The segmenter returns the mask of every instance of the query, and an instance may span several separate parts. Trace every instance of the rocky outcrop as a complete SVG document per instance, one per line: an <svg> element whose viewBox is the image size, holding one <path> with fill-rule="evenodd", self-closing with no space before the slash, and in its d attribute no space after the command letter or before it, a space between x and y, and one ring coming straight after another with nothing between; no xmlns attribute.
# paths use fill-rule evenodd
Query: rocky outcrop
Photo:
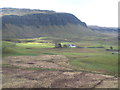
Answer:
<svg viewBox="0 0 120 90"><path fill-rule="evenodd" d="M23 25L32 26L30 25L35 26L39 26L54 25L59 25L74 24L79 24L86 27L88 26L83 22L78 19L74 15L67 13L38 13L40 14L36 13L38 14L30 14L21 16L13 15L7 15L2 17L3 29L4 27L4 25L7 24L13 24L18 26Z"/></svg>
<svg viewBox="0 0 120 90"><path fill-rule="evenodd" d="M77 18L77 17L72 14L68 13L58 13L53 11L45 10L37 10L21 9L17 9L11 8L13 9L3 9L3 15L0 19L2 19L2 27L3 39L6 38L33 38L42 36L49 37L54 37L71 38L79 38L85 36L95 36L98 34L93 32L87 27L87 26L85 22L83 22Z"/></svg>

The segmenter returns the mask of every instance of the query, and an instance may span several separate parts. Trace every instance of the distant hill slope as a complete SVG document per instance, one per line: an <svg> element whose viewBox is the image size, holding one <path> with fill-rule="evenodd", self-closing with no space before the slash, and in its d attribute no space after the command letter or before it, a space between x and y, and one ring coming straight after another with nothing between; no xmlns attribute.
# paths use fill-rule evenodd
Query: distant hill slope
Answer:
<svg viewBox="0 0 120 90"><path fill-rule="evenodd" d="M35 10L25 9L3 8L3 15L0 19L2 19L2 23L3 29L2 31L3 35L3 39L6 38L31 38L43 36L52 37L70 38L82 38L86 36L95 36L100 35L98 33L94 32L87 27L86 23L83 22L76 17L72 14L66 13L58 13L53 11L45 10Z"/></svg>
<svg viewBox="0 0 120 90"><path fill-rule="evenodd" d="M118 32L118 28L114 27L103 27L91 25L92 26L88 26L91 30L95 31L104 32Z"/></svg>

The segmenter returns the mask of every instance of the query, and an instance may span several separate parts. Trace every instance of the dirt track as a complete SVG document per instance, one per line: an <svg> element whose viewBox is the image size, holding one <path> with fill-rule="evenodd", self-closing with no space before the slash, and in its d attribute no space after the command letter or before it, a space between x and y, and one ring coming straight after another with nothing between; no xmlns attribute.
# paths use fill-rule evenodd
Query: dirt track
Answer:
<svg viewBox="0 0 120 90"><path fill-rule="evenodd" d="M68 60L65 56L61 55L45 55L41 56L19 56L15 57L12 56L4 58L4 62L2 63L8 63L12 65L21 67L23 68L18 68L10 67L12 68L3 67L3 88L44 88L65 88L117 88L118 86L118 81L116 77L106 75L89 73L83 72L79 72L73 71L75 72L66 71L68 70L72 70L68 67L70 67ZM24 68L41 68L58 69L62 71L43 70L29 70Z"/></svg>

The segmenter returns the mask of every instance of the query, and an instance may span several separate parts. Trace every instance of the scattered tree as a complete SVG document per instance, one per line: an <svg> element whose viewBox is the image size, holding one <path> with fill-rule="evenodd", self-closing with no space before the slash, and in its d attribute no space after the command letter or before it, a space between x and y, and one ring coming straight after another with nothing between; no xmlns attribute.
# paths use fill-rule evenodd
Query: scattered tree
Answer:
<svg viewBox="0 0 120 90"><path fill-rule="evenodd" d="M62 46L65 48L69 47L65 44Z"/></svg>
<svg viewBox="0 0 120 90"><path fill-rule="evenodd" d="M113 47L111 45L110 49L113 50Z"/></svg>
<svg viewBox="0 0 120 90"><path fill-rule="evenodd" d="M55 43L55 48L62 48L62 47L61 43Z"/></svg>

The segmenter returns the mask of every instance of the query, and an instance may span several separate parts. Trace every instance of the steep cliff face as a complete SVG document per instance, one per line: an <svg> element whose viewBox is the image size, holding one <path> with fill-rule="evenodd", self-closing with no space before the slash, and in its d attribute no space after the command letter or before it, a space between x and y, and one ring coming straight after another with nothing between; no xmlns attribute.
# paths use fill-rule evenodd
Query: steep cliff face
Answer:
<svg viewBox="0 0 120 90"><path fill-rule="evenodd" d="M66 13L57 13L53 11L43 10L37 10L19 9L4 9L3 16L1 17L2 21L3 34L3 38L27 38L32 37L47 36L68 38L77 38L81 37L85 35L88 36L94 35L97 33L92 32L89 28L88 30L86 23L83 22L76 17L72 14Z"/></svg>
<svg viewBox="0 0 120 90"><path fill-rule="evenodd" d="M30 25L34 26L38 26L45 25L43 26L48 25L60 25L75 24L79 24L83 26L87 27L85 23L83 22L82 22L73 15L68 13L40 13L42 14L38 13L40 14L30 14L21 16L13 15L7 15L2 17L3 21L2 19L3 25L6 24L13 24L18 26L23 25L32 26Z"/></svg>

